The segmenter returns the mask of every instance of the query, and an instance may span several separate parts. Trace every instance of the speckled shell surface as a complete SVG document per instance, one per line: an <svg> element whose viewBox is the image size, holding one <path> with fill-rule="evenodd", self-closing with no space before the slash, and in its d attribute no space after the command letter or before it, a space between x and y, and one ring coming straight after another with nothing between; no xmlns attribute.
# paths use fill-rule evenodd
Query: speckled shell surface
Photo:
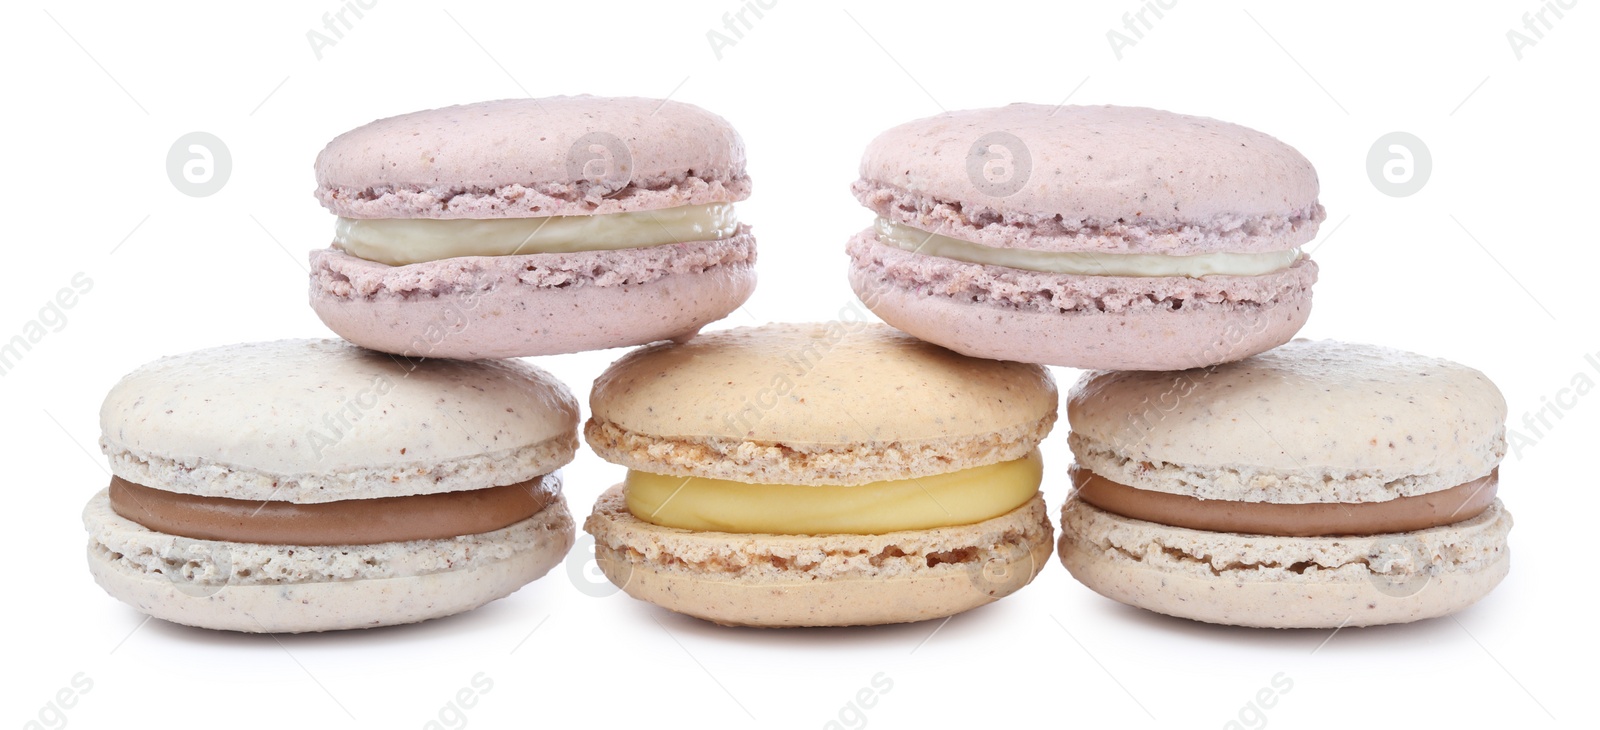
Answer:
<svg viewBox="0 0 1600 730"><path fill-rule="evenodd" d="M1109 479L1138 488L1215 499L1274 502L1370 502L1443 490L1489 474L1505 455L1506 402L1485 374L1457 363L1379 346L1302 339L1236 363L1177 372L1099 372L1086 374L1070 391L1068 402L1072 449L1080 464Z"/></svg>
<svg viewBox="0 0 1600 730"><path fill-rule="evenodd" d="M780 535L690 531L653 525L629 513L620 485L602 494L584 528L595 537L595 560L608 579L635 598L719 624L768 627L878 625L940 618L981 606L1020 590L1044 569L1052 550L1053 531L1041 494L1008 513L974 524L871 535Z"/></svg>
<svg viewBox="0 0 1600 730"><path fill-rule="evenodd" d="M991 246L1052 251L1189 254L1219 251L1250 252L1289 249L1312 240L1325 213L1318 202L1319 182L1314 166L1293 147L1261 132L1237 124L1154 109L1117 106L1063 106L1019 103L997 108L952 111L902 124L882 133L867 147L853 191L859 200L881 216L912 227Z"/></svg>
<svg viewBox="0 0 1600 730"><path fill-rule="evenodd" d="M576 444L577 403L566 387L542 370L516 361L407 360L334 340L285 340L225 346L164 358L138 368L114 386L101 407L102 447L118 476L157 489L218 497L314 502L454 491L516 483L552 471L571 460Z"/></svg>
<svg viewBox="0 0 1600 730"><path fill-rule="evenodd" d="M864 441L917 440L977 435L1036 421L1055 408L1056 390L1044 367L971 358L934 346L881 325L833 323L781 324L712 332L682 344L669 343L640 349L619 360L599 378L590 401L595 415L639 433L657 436L712 436L774 442L849 444ZM723 418L753 404L771 403L763 417L746 425Z"/></svg>
<svg viewBox="0 0 1600 730"><path fill-rule="evenodd" d="M151 616L195 627L256 633L288 633L363 628L411 623L464 612L512 593L559 564L574 541L574 524L563 498L559 498L534 516L496 531L450 538L339 546L273 545L190 539L156 532L114 513L103 490L86 505L82 518L89 535L87 554L91 575L110 595Z"/></svg>
<svg viewBox="0 0 1600 730"><path fill-rule="evenodd" d="M878 324L833 322L812 324L778 324L713 332L681 344L665 343L638 349L613 364L596 382L590 401L593 417L586 430L591 445L606 459L658 473L689 474L756 482L849 484L943 472L1020 457L1033 448L1054 423L1058 394L1049 372L1041 366L979 359L960 355Z"/></svg>
<svg viewBox="0 0 1600 730"><path fill-rule="evenodd" d="M751 193L744 145L738 133L723 118L689 103L634 97L567 96L497 100L414 112L377 120L338 136L316 157L317 198L333 213L351 218L399 218L472 219L602 214L744 200Z"/></svg>
<svg viewBox="0 0 1600 730"><path fill-rule="evenodd" d="M1498 500L1480 515L1462 522L1410 532L1364 536L1278 537L1192 530L1136 520L1098 509L1071 497L1062 509L1061 561L1080 582L1110 599L1160 613L1213 623L1270 628L1334 628L1410 622L1449 614L1471 605L1493 590L1509 572L1510 553L1507 537L1514 520Z"/></svg>

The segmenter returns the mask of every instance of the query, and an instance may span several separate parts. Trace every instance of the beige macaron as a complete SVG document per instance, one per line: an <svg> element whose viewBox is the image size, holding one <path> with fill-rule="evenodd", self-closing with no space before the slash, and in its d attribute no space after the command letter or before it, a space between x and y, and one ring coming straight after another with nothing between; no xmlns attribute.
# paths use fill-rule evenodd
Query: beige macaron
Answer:
<svg viewBox="0 0 1600 730"><path fill-rule="evenodd" d="M109 594L152 616L191 626L248 632L308 632L410 623L466 611L514 592L558 563L573 543L574 525L561 492L559 468L571 460L577 445L577 403L565 386L542 370L514 361L407 360L333 340L289 340L226 346L164 358L134 370L111 389L101 409L102 445L114 474L110 486L93 495L83 513L91 574Z"/></svg>
<svg viewBox="0 0 1600 730"><path fill-rule="evenodd" d="M1037 447L1056 421L1058 391L1044 367L964 357L877 324L833 322L825 324L781 324L714 332L683 343L663 343L639 349L616 362L596 381L585 436L601 457L631 469L627 480L603 494L584 528L595 536L597 561L608 578L635 598L721 624L771 627L886 624L944 617L985 604L1027 585L1048 560L1054 531L1038 492ZM658 484L654 498L637 490Z"/></svg>
<svg viewBox="0 0 1600 730"><path fill-rule="evenodd" d="M1358 626L1412 621L1453 613L1481 599L1507 575L1510 516L1496 497L1499 464L1505 452L1506 401L1484 374L1456 363L1383 347L1296 339L1282 347L1235 363L1178 372L1096 372L1085 375L1069 393L1075 490L1063 508L1059 557L1077 579L1108 598L1161 613L1215 623L1277 628Z"/></svg>

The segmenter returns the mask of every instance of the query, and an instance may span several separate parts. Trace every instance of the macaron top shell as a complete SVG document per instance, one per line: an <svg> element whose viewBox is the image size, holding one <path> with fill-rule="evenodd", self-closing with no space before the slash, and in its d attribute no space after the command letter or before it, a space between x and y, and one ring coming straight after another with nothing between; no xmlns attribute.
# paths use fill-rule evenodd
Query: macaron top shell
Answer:
<svg viewBox="0 0 1600 730"><path fill-rule="evenodd" d="M1311 241L1324 214L1318 202L1319 182L1312 164L1295 149L1266 134L1228 122L1145 108L1110 106L1056 106L1020 103L998 108L955 111L902 124L879 135L865 151L854 190L858 198L882 217L919 229L994 246L1042 250L1187 255L1224 251L1240 253L1285 250Z"/></svg>
<svg viewBox="0 0 1600 730"><path fill-rule="evenodd" d="M720 331L703 335L683 344L662 344L635 351L613 365L597 380L590 404L595 415L634 431L657 436L705 436L800 444L846 444L864 441L902 441L977 435L1037 421L1056 408L1055 384L1042 367L965 357L879 325L857 325L853 333L836 321L828 324L782 324ZM752 404L763 411L758 419L728 419Z"/></svg>
<svg viewBox="0 0 1600 730"><path fill-rule="evenodd" d="M1058 396L1053 380L1043 366L971 358L931 345L877 323L779 324L706 333L682 344L664 343L639 349L616 362L597 379L591 397L590 443L606 458L645 470L781 483L856 483L956 470L964 464L918 458L920 445L984 443L984 455L973 456L984 464L1027 454L1054 422ZM596 440L597 425L660 446L652 456ZM824 464L826 452L853 463ZM803 465L787 459L810 454ZM680 448L682 459L670 458L673 448ZM707 449L721 453L709 459Z"/></svg>
<svg viewBox="0 0 1600 730"><path fill-rule="evenodd" d="M473 219L599 214L740 201L750 194L743 140L723 118L690 104L656 99L575 96L490 101L416 112L374 121L338 136L316 157L317 197L332 213L351 218L400 218Z"/></svg>
<svg viewBox="0 0 1600 730"><path fill-rule="evenodd" d="M568 389L543 370L515 361L408 360L362 349L339 340L285 340L218 347L164 358L135 369L112 388L101 408L102 445L119 476L155 489L220 496L310 502L473 489L521 482L557 469L573 457L578 408Z"/></svg>
<svg viewBox="0 0 1600 730"><path fill-rule="evenodd" d="M1073 449L1080 463L1107 478L1135 487L1215 499L1278 502L1375 502L1447 489L1490 474L1504 455L1506 404L1499 390L1483 373L1457 363L1379 346L1299 339L1265 353L1220 366L1175 372L1094 372L1086 374L1069 392L1068 407Z"/></svg>

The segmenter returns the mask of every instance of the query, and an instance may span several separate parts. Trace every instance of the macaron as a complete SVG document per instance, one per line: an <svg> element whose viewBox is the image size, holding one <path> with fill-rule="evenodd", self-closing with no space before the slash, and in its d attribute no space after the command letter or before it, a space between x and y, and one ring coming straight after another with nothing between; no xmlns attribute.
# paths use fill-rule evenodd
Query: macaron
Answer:
<svg viewBox="0 0 1600 730"><path fill-rule="evenodd" d="M558 468L572 460L577 444L577 403L566 387L543 371L518 362L409 360L361 349L339 340L287 340L220 347L160 359L131 372L113 387L101 408L102 446L113 477L84 509L90 571L106 592L150 616L190 626L246 632L307 632L403 624L460 613L507 595L545 574L573 544L574 524L564 501Z"/></svg>
<svg viewBox="0 0 1600 730"><path fill-rule="evenodd" d="M597 563L608 579L635 598L719 624L766 627L888 624L944 617L983 605L1023 588L1044 566L1052 551L1053 529L1038 489L1043 468L1037 447L1056 420L1058 393L1049 372L1040 366L965 357L876 324L835 322L823 324L778 324L705 333L685 343L660 343L637 350L616 362L595 382L585 439L602 458L629 468L626 478L601 496L584 528L594 536Z"/></svg>
<svg viewBox="0 0 1600 730"><path fill-rule="evenodd" d="M915 336L971 356L1091 369L1176 370L1242 359L1289 341L1309 317L1317 267L1299 248L1313 239L1324 216L1315 169L1297 150L1263 133L1227 122L1145 108L1016 104L998 108L950 112L896 126L870 142L852 192L878 219L848 242L851 284L864 303L886 322Z"/></svg>
<svg viewBox="0 0 1600 730"><path fill-rule="evenodd" d="M1373 345L1297 340L1267 353L1213 368L1164 373L1104 372L1087 374L1070 390L1068 407L1075 490L1063 508L1059 558L1079 581L1110 599L1164 614L1214 623L1277 628L1328 628L1409 622L1458 612L1488 594L1508 573L1511 517L1497 497L1498 466L1506 451L1506 402L1484 374L1453 362Z"/></svg>
<svg viewBox="0 0 1600 730"><path fill-rule="evenodd" d="M690 104L657 99L580 96L492 101L411 113L372 122L336 137L316 158L317 199L338 217L331 247L310 254L310 302L319 316L336 334L364 347L403 355L467 359L544 355L641 344L689 336L741 306L754 290L756 243L732 205L751 193L743 141L725 119Z"/></svg>

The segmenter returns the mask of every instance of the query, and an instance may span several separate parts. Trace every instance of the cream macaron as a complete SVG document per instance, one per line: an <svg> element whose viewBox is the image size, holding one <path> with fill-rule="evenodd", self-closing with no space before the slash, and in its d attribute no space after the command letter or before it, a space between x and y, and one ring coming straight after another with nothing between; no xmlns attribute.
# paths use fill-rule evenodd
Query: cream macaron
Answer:
<svg viewBox="0 0 1600 730"><path fill-rule="evenodd" d="M577 444L577 403L565 386L540 369L516 362L407 360L332 340L289 340L212 348L158 360L133 371L114 386L101 407L101 447L111 462L112 484L91 499L84 512L91 574L109 594L152 616L191 626L249 632L305 632L402 624L460 613L512 593L558 564L572 544L575 527L563 500L558 468L572 460Z"/></svg>
<svg viewBox="0 0 1600 730"><path fill-rule="evenodd" d="M1383 347L1326 341L1296 340L1259 356L1213 368L1164 373L1102 372L1085 374L1068 396L1076 491L1063 508L1059 557L1077 579L1108 598L1161 613L1215 623L1278 628L1326 628L1408 622L1453 613L1483 598L1508 574L1510 515L1496 497L1499 464L1505 452L1506 402L1484 374L1460 364Z"/></svg>
<svg viewBox="0 0 1600 730"><path fill-rule="evenodd" d="M1317 267L1299 248L1313 239L1324 216L1315 167L1294 148L1262 132L1222 121L1145 108L1014 104L998 108L954 111L901 124L876 137L863 155L853 193L878 219L848 242L851 284L864 303L885 321L915 336L972 356L1093 369L1167 371L1241 359L1289 341L1309 317Z"/></svg>
<svg viewBox="0 0 1600 730"><path fill-rule="evenodd" d="M1041 366L969 358L912 338L882 325L835 322L824 324L781 324L713 332L684 343L663 343L636 350L612 365L595 383L585 438L603 458L630 468L625 481L603 494L584 528L595 536L596 560L607 577L634 598L721 624L772 627L886 624L944 617L985 604L1027 585L1049 559L1053 530L1038 489L1042 468L1037 446L1055 424L1058 394L1052 378Z"/></svg>
<svg viewBox="0 0 1600 730"><path fill-rule="evenodd" d="M574 96L491 101L415 112L372 122L337 136L316 157L317 199L338 217L331 247L310 254L310 302L320 319L338 335L364 347L411 356L466 359L547 355L633 345L688 336L739 307L755 289L756 241L734 208L752 192L743 141L727 120L694 105L656 98Z"/></svg>

